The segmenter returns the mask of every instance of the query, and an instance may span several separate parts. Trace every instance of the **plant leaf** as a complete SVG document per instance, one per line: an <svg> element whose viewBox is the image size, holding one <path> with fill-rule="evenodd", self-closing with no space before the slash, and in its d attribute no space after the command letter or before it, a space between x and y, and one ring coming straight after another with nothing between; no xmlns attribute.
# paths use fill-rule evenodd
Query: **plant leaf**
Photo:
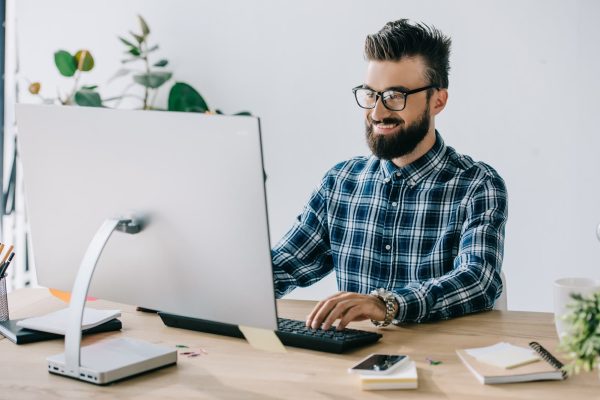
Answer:
<svg viewBox="0 0 600 400"><path fill-rule="evenodd" d="M75 103L80 106L89 107L102 107L102 101L99 93L89 89L81 89L75 93L74 99Z"/></svg>
<svg viewBox="0 0 600 400"><path fill-rule="evenodd" d="M205 109L201 106L197 105L193 105L191 106L187 106L182 110L181 111L185 112L189 112L204 113L208 111L209 110L203 110Z"/></svg>
<svg viewBox="0 0 600 400"><path fill-rule="evenodd" d="M137 47L133 47L129 49L128 53L129 53L136 57L141 55L141 52L139 48Z"/></svg>
<svg viewBox="0 0 600 400"><path fill-rule="evenodd" d="M34 82L29 85L28 89L31 94L35 95L39 94L39 93L41 89L41 83L39 82Z"/></svg>
<svg viewBox="0 0 600 400"><path fill-rule="evenodd" d="M136 34L131 31L129 33L135 38L139 45L140 44L144 41L145 38L142 36Z"/></svg>
<svg viewBox="0 0 600 400"><path fill-rule="evenodd" d="M162 85L172 77L172 72L149 72L151 73L134 75L133 78L135 82L145 87L156 89Z"/></svg>
<svg viewBox="0 0 600 400"><path fill-rule="evenodd" d="M86 85L81 87L83 88L81 89L94 90L98 88L98 86L96 85Z"/></svg>
<svg viewBox="0 0 600 400"><path fill-rule="evenodd" d="M201 95L191 86L183 82L176 82L170 90L168 101L168 110L171 111L196 112L205 112L209 110L209 107Z"/></svg>
<svg viewBox="0 0 600 400"><path fill-rule="evenodd" d="M136 45L124 38L120 36L118 37L121 41L121 42L130 47L137 47L137 45Z"/></svg>
<svg viewBox="0 0 600 400"><path fill-rule="evenodd" d="M121 68L108 80L108 84L109 83L118 78L129 74L132 70L125 68ZM131 60L123 60L126 61L133 61Z"/></svg>
<svg viewBox="0 0 600 400"><path fill-rule="evenodd" d="M68 52L64 50L59 50L54 53L54 58L55 64L61 74L66 77L70 77L74 75L77 69L77 64L75 58Z"/></svg>
<svg viewBox="0 0 600 400"><path fill-rule="evenodd" d="M94 58L88 50L80 50L74 55L78 70L85 71L90 71L94 66Z"/></svg>
<svg viewBox="0 0 600 400"><path fill-rule="evenodd" d="M146 54L147 53L153 52L159 49L159 45L154 45L154 46L146 50Z"/></svg>
<svg viewBox="0 0 600 400"><path fill-rule="evenodd" d="M252 114L248 111L240 111L242 112L238 112L233 115L240 116L252 116Z"/></svg>
<svg viewBox="0 0 600 400"><path fill-rule="evenodd" d="M168 60L166 59L162 59L152 65L156 67L163 67L167 65L168 64Z"/></svg>
<svg viewBox="0 0 600 400"><path fill-rule="evenodd" d="M150 30L146 22L142 16L140 15L138 15L139 20L143 36L146 37L150 32Z"/></svg>

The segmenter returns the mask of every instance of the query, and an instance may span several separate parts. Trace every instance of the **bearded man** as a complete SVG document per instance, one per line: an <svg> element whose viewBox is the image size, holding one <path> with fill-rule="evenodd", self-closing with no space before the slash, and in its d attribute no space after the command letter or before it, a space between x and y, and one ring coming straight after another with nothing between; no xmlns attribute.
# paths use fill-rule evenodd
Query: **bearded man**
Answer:
<svg viewBox="0 0 600 400"><path fill-rule="evenodd" d="M339 292L319 302L306 319L307 327L328 329L338 320L337 329L342 330L352 321L370 319L376 326L445 319L490 309L503 290L500 277L507 215L507 194L504 181L491 166L460 154L445 144L435 125L435 117L444 110L448 99L448 77L451 40L435 28L403 19L387 23L379 32L367 37L364 50L368 64L365 82L353 90L358 106L365 110L366 140L373 155L356 157L338 164L328 171L290 230L272 250L276 294L279 298L297 287L307 287L334 271Z"/></svg>

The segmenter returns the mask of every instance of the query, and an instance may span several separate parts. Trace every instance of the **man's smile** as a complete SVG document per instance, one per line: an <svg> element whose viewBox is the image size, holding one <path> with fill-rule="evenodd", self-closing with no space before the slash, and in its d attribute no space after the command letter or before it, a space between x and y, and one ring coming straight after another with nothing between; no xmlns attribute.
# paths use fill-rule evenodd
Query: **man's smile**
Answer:
<svg viewBox="0 0 600 400"><path fill-rule="evenodd" d="M397 130L400 125L401 124L397 122L395 123L384 123L380 122L378 123L373 123L373 133L376 134L383 134L381 135L389 134Z"/></svg>

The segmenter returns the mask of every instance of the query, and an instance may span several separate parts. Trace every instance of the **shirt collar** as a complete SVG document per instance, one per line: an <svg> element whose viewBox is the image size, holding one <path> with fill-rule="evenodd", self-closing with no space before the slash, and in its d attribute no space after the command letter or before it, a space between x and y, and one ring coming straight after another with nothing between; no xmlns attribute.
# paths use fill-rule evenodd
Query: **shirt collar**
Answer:
<svg viewBox="0 0 600 400"><path fill-rule="evenodd" d="M441 162L446 152L446 146L439 132L435 130L436 140L432 148L424 155L410 164L403 167L397 167L391 160L381 160L381 170L384 180L390 181L395 176L400 178L408 182L410 186L415 185L432 172Z"/></svg>

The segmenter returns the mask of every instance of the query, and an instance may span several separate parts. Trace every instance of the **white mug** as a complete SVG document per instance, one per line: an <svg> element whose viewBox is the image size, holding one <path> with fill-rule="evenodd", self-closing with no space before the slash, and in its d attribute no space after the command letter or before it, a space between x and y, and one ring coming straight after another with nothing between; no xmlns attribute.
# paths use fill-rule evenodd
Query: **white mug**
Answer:
<svg viewBox="0 0 600 400"><path fill-rule="evenodd" d="M572 310L568 306L573 300L571 294L577 293L585 296L600 291L600 281L598 280L587 278L563 278L555 281L554 284L554 304L555 324L558 336L560 340L568 333L570 328L569 323L562 318Z"/></svg>

